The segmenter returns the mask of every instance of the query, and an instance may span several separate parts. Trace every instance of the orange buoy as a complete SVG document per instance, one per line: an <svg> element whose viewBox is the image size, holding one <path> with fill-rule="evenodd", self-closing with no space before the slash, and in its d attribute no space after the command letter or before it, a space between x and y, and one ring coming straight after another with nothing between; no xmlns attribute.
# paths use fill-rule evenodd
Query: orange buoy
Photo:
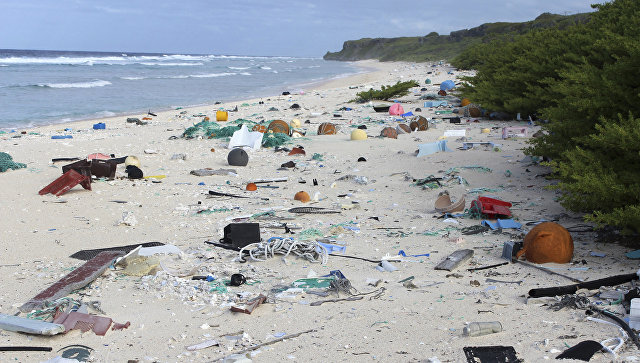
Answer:
<svg viewBox="0 0 640 363"><path fill-rule="evenodd" d="M470 117L472 117L476 118L481 116L482 114L482 112L480 108L476 106L470 106L469 105L468 110Z"/></svg>
<svg viewBox="0 0 640 363"><path fill-rule="evenodd" d="M567 263L571 261L573 254L574 247L572 238L568 230L561 225L553 222L544 222L539 224L529 231L524 239L523 248L515 256L519 259L523 254L527 261L540 264L549 262L560 263Z"/></svg>
<svg viewBox="0 0 640 363"><path fill-rule="evenodd" d="M256 191L257 189L257 185L254 183L248 183L246 186L246 190L249 191Z"/></svg>
<svg viewBox="0 0 640 363"><path fill-rule="evenodd" d="M381 132L381 134L380 135L384 137L389 138L397 139L398 133L395 128L391 127L385 127Z"/></svg>
<svg viewBox="0 0 640 363"><path fill-rule="evenodd" d="M274 133L282 133L288 135L290 134L290 128L288 124L282 120L275 120L271 122L267 128L267 132L271 131Z"/></svg>
<svg viewBox="0 0 640 363"><path fill-rule="evenodd" d="M299 192L295 194L294 199L304 203L306 203L310 201L310 197L308 193L304 191L299 191Z"/></svg>
<svg viewBox="0 0 640 363"><path fill-rule="evenodd" d="M401 123L397 125L396 129L399 135L404 133L408 134L412 132L412 130L409 125Z"/></svg>
<svg viewBox="0 0 640 363"><path fill-rule="evenodd" d="M428 120L422 116L418 116L414 118L413 119L410 124L410 127L412 131L424 131L428 130Z"/></svg>
<svg viewBox="0 0 640 363"><path fill-rule="evenodd" d="M471 103L469 99L467 98L463 98L461 101L461 107L463 107L469 105Z"/></svg>
<svg viewBox="0 0 640 363"><path fill-rule="evenodd" d="M317 134L320 135L333 135L337 133L336 126L335 124L326 122L319 125Z"/></svg>
<svg viewBox="0 0 640 363"><path fill-rule="evenodd" d="M253 126L252 131L257 132L266 133L267 129L268 128L264 125L260 124L257 124Z"/></svg>

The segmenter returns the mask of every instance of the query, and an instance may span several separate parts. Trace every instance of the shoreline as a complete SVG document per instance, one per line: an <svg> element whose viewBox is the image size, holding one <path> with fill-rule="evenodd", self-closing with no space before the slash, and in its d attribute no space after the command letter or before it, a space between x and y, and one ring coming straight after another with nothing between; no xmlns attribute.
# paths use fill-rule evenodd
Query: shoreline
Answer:
<svg viewBox="0 0 640 363"><path fill-rule="evenodd" d="M8 134L13 131L18 132L23 131L32 132L36 129L44 127L57 126L65 128L71 128L70 126L80 123L91 122L99 122L110 121L116 118L140 117L147 114L143 111L139 112L133 111L124 111L115 115L102 117L88 116L73 120L54 120L49 123L23 127L0 127L0 131L4 131ZM307 88L314 88L321 89L326 84L330 84L337 80L355 77L362 74L376 72L376 67L370 67L358 66L359 62L369 62L367 61L360 61L356 62L347 62L355 65L354 73L350 73L334 76L326 79L308 82L298 83L293 83L282 87L290 89ZM212 107L219 106L214 103L206 102L205 103L186 106L169 106L150 111L157 114L175 111L176 109L171 107L178 107L182 110L199 109L205 107ZM221 104L237 103L271 97L278 97L265 90L265 95L247 98L244 96L240 96L227 100L215 101Z"/></svg>

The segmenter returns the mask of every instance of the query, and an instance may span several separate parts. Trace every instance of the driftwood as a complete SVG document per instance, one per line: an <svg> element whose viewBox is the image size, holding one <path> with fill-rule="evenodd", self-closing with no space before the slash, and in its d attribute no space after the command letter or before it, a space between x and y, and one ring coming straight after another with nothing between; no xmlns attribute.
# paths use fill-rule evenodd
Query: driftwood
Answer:
<svg viewBox="0 0 640 363"><path fill-rule="evenodd" d="M470 249L465 249L461 250L458 250L452 253L444 260L434 268L437 270L444 270L451 271L455 269L460 265L465 262L469 260L473 257L474 251Z"/></svg>

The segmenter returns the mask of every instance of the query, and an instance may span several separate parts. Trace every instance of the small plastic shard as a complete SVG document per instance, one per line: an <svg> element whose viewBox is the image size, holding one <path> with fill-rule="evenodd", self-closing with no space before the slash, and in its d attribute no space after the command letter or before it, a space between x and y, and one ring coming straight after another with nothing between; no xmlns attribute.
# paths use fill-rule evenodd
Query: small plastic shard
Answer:
<svg viewBox="0 0 640 363"><path fill-rule="evenodd" d="M128 328L130 325L131 324L130 321L127 321L127 322L123 324L114 322L112 328L112 330L122 330Z"/></svg>
<svg viewBox="0 0 640 363"><path fill-rule="evenodd" d="M201 343L193 345L186 347L186 350L190 351L194 351L208 348L213 346L217 346L220 344L215 340L208 340Z"/></svg>
<svg viewBox="0 0 640 363"><path fill-rule="evenodd" d="M259 305L263 303L266 299L266 296L265 296L261 294L258 296L248 301L244 306L244 308L234 306L229 309L234 312L239 312L247 314L251 314L254 309Z"/></svg>
<svg viewBox="0 0 640 363"><path fill-rule="evenodd" d="M104 336L113 322L111 318L75 312L68 313L70 314L63 313L54 319L54 323L64 325L67 331L75 329L80 329L83 333L92 330L97 335Z"/></svg>

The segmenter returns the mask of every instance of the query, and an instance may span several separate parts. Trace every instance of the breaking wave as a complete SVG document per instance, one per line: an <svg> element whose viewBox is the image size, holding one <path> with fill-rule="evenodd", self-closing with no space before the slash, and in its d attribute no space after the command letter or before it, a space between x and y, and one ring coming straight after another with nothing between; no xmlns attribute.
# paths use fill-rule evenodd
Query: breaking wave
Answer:
<svg viewBox="0 0 640 363"><path fill-rule="evenodd" d="M65 83L56 83L38 84L37 87L54 88L90 88L107 86L112 84L111 82L103 80L94 80L96 81L87 82Z"/></svg>

